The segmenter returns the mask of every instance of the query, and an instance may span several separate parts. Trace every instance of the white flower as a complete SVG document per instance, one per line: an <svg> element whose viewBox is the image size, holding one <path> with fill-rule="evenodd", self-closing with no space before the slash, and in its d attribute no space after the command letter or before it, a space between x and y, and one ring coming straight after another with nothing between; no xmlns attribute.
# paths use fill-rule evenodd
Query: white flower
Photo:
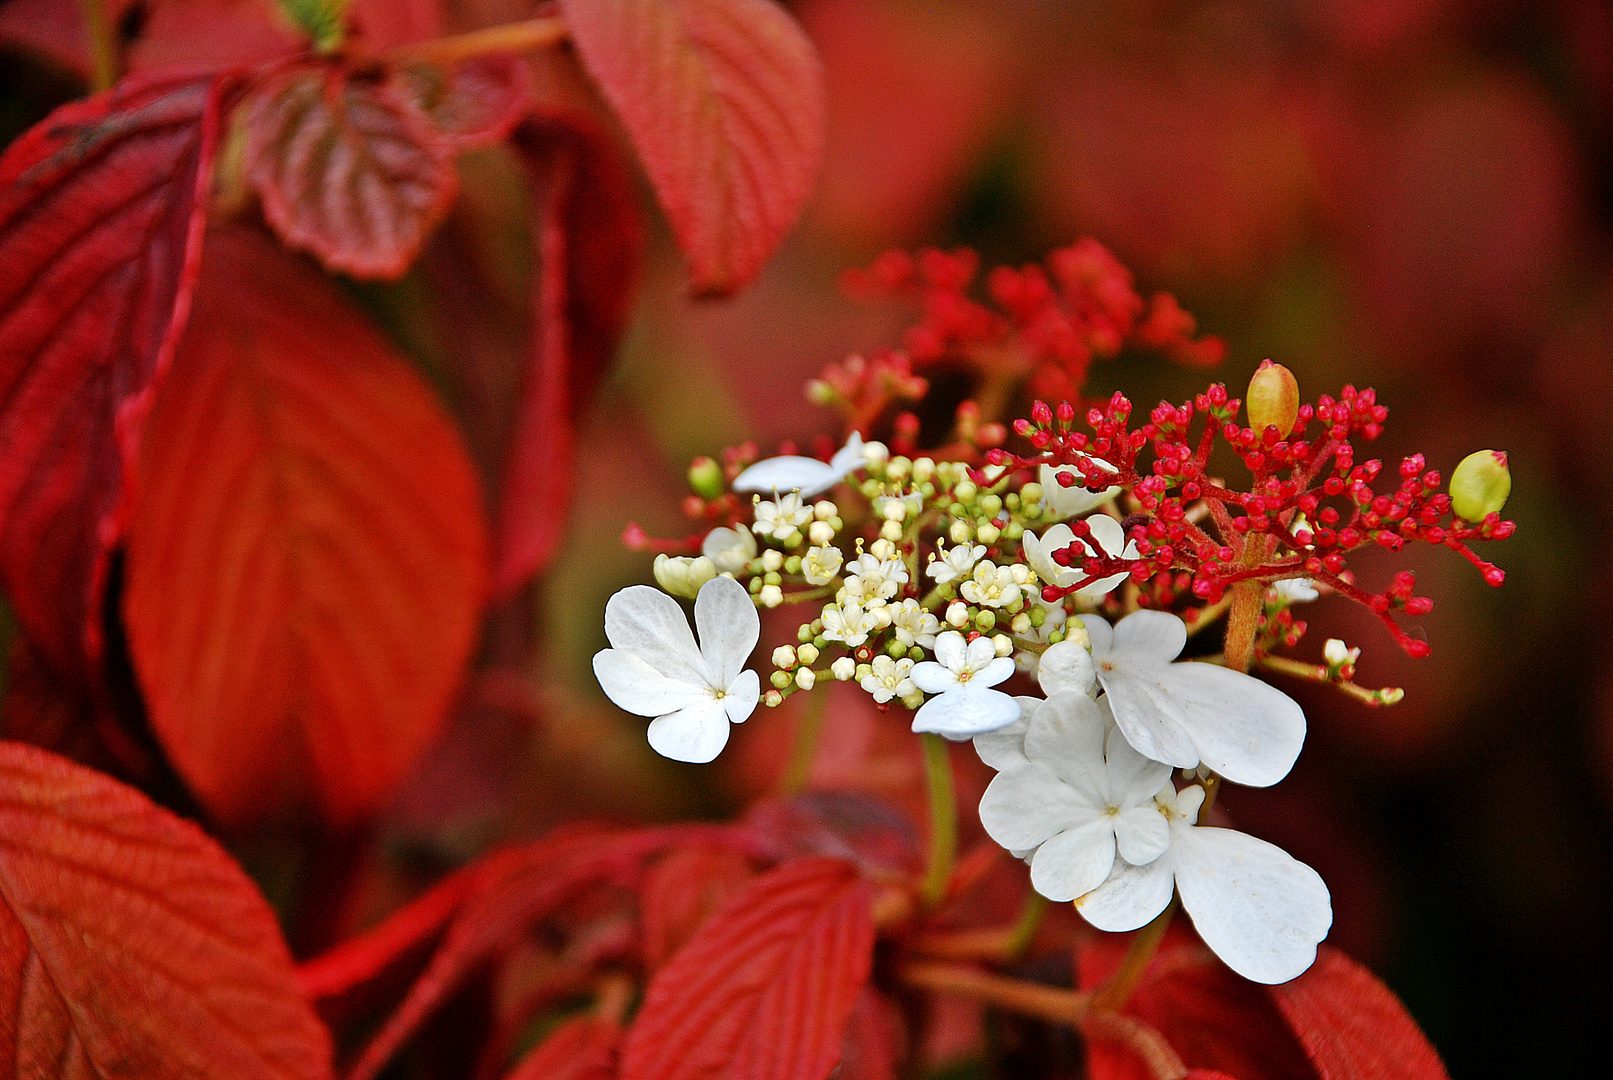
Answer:
<svg viewBox="0 0 1613 1080"><path fill-rule="evenodd" d="M937 636L935 650L936 660L916 664L910 676L918 688L934 696L919 709L912 726L914 732L935 732L956 741L1005 727L1020 717L1020 705L1009 695L990 688L1009 678L1015 672L1012 658L996 657L993 643L983 635L968 643L960 632L948 631Z"/></svg>
<svg viewBox="0 0 1613 1080"><path fill-rule="evenodd" d="M1205 790L1195 784L1177 793L1167 784L1155 798L1168 824L1169 842L1164 853L1141 867L1117 859L1107 882L1076 900L1076 908L1093 927L1112 932L1130 931L1147 924L1168 905L1173 892L1177 892L1201 939L1236 973L1255 982L1277 984L1299 976L1314 962L1317 944L1325 937L1332 921L1330 894L1318 873L1273 845L1234 830L1195 825Z"/></svg>
<svg viewBox="0 0 1613 1080"><path fill-rule="evenodd" d="M853 432L845 444L828 463L809 457L791 455L774 457L757 462L741 472L732 485L734 491L767 493L798 491L803 498L811 498L831 488L852 472L865 464L864 444L859 433Z"/></svg>
<svg viewBox="0 0 1613 1080"><path fill-rule="evenodd" d="M1303 744L1307 722L1299 705L1281 691L1248 675L1209 663L1171 663L1186 644L1186 624L1173 614L1143 609L1112 626L1097 616L1080 617L1090 636L1096 678L1108 694L1116 723L1132 746L1147 757L1180 768L1195 768L1200 762L1233 782L1254 786L1270 786L1288 773Z"/></svg>
<svg viewBox="0 0 1613 1080"><path fill-rule="evenodd" d="M960 589L961 596L970 603L994 607L1010 607L1020 600L1022 586L1027 585L1030 579L1029 570L1021 564L999 567L986 559L974 567L973 579L964 582Z"/></svg>
<svg viewBox="0 0 1613 1080"><path fill-rule="evenodd" d="M881 654L874 657L871 664L872 672L864 677L860 683L862 689L870 693L878 703L883 704L895 697L907 697L918 689L910 677L915 662L910 659L893 660L889 655Z"/></svg>
<svg viewBox="0 0 1613 1080"><path fill-rule="evenodd" d="M940 620L932 613L921 607L918 601L912 598L908 598L890 606L891 620L897 641L908 648L917 645L927 649L934 649L936 635L940 629Z"/></svg>
<svg viewBox="0 0 1613 1080"><path fill-rule="evenodd" d="M1061 566L1053 560L1053 552L1075 543L1085 553L1084 558L1099 554L1091 544L1096 543L1102 555L1135 560L1138 556L1136 541L1127 542L1121 525L1109 516L1100 514L1085 519L1092 540L1077 539L1069 526L1061 523L1048 528L1039 538L1027 531L1021 539L1022 548L1031 567L1044 582L1061 587L1073 585L1087 576L1078 560L1070 566ZM1092 582L1077 591L1078 595L1096 598L1108 594L1126 578L1127 574L1122 572Z"/></svg>
<svg viewBox="0 0 1613 1080"><path fill-rule="evenodd" d="M893 558L882 559L874 554L863 554L847 565L848 580L845 587L848 594L854 598L860 597L866 606L891 599L908 580L908 574L903 562Z"/></svg>
<svg viewBox="0 0 1613 1080"><path fill-rule="evenodd" d="M1026 728L1021 760L1010 762L989 785L980 804L980 821L994 840L1009 850L1036 849L1031 864L1031 882L1040 894L1057 901L1070 901L1104 884L1115 864L1116 855L1137 866L1153 861L1165 851L1171 834L1153 798L1170 777L1171 767L1140 756L1111 725L1104 704L1078 692L1064 692L1039 703Z"/></svg>
<svg viewBox="0 0 1613 1080"><path fill-rule="evenodd" d="M960 543L948 550L938 544L939 557L932 558L926 570L926 574L935 580L937 584L946 584L955 580L968 577L974 565L987 551L985 546Z"/></svg>
<svg viewBox="0 0 1613 1080"><path fill-rule="evenodd" d="M754 523L751 528L759 535L770 535L775 539L784 540L814 519L811 505L805 504L799 495L794 492L777 497L777 501L757 500L754 506Z"/></svg>
<svg viewBox="0 0 1613 1080"><path fill-rule="evenodd" d="M802 562L801 571L807 583L817 586L825 585L837 575L842 564L843 556L839 548L833 547L814 546L809 549Z"/></svg>
<svg viewBox="0 0 1613 1080"><path fill-rule="evenodd" d="M719 527L708 533L702 544L702 554L714 562L719 572L739 575L745 570L750 561L756 557L757 545L750 531L746 529L734 529Z"/></svg>
<svg viewBox="0 0 1613 1080"><path fill-rule="evenodd" d="M823 634L826 640L841 641L849 647L855 647L864 643L870 634L878 628L878 620L856 603L843 604L828 604L822 609L821 618L824 629Z"/></svg>
<svg viewBox="0 0 1613 1080"><path fill-rule="evenodd" d="M697 557L674 557L659 553L654 561L653 572L657 583L667 592L681 597L694 598L705 583L717 575L717 566L711 558L704 555Z"/></svg>
<svg viewBox="0 0 1613 1080"><path fill-rule="evenodd" d="M1071 466L1056 467L1045 464L1039 470L1039 478L1043 493L1044 514L1052 519L1061 520L1087 513L1114 499L1121 489L1115 485L1098 493L1086 490L1084 476L1079 470ZM1074 476L1075 484L1066 488L1057 481L1059 473L1068 473ZM1108 470L1113 470L1113 465L1101 458L1089 457L1092 462Z"/></svg>
<svg viewBox="0 0 1613 1080"><path fill-rule="evenodd" d="M1271 587L1277 598L1288 603L1315 601L1319 595L1314 582L1307 578L1289 578L1274 582Z"/></svg>
<svg viewBox="0 0 1613 1080"><path fill-rule="evenodd" d="M701 639L698 648L680 606L666 594L645 585L631 586L616 593L606 605L605 630L612 647L596 654L592 662L596 676L607 697L626 711L654 718L648 728L648 741L659 754L676 760L699 763L712 761L726 744L730 724L747 720L759 700L759 676L743 666L759 637L759 616L745 588L732 578L717 577L703 584L695 603L695 621Z"/></svg>

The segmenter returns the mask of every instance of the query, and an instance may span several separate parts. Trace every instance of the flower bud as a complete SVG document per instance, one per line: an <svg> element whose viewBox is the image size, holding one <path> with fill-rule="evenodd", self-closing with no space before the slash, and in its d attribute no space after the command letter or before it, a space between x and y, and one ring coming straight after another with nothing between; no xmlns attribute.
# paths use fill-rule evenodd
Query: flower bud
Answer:
<svg viewBox="0 0 1613 1080"><path fill-rule="evenodd" d="M759 598L764 607L771 608L776 607L783 602L783 596L782 589L777 585L766 585L760 591Z"/></svg>
<svg viewBox="0 0 1613 1080"><path fill-rule="evenodd" d="M955 628L960 629L968 624L970 618L967 605L960 601L954 601L947 609L945 620L947 624Z"/></svg>
<svg viewBox="0 0 1613 1080"><path fill-rule="evenodd" d="M831 672L837 681L848 681L852 679L855 673L855 663L851 657L843 656L831 663Z"/></svg>
<svg viewBox="0 0 1613 1080"><path fill-rule="evenodd" d="M803 690L811 690L815 684L816 676L812 669L803 667L797 670L795 678L795 682L798 687Z"/></svg>
<svg viewBox="0 0 1613 1080"><path fill-rule="evenodd" d="M773 667L781 669L788 669L796 666L796 651L788 645L781 645L774 650L771 656Z"/></svg>
<svg viewBox="0 0 1613 1080"><path fill-rule="evenodd" d="M996 656L999 658L1011 655L1013 651L1013 645L1011 640L1007 635L998 633L992 639Z"/></svg>
<svg viewBox="0 0 1613 1080"><path fill-rule="evenodd" d="M949 529L950 539L957 544L968 544L974 539L974 529L964 520L954 520Z"/></svg>
<svg viewBox="0 0 1613 1080"><path fill-rule="evenodd" d="M776 689L772 689L767 691L762 700L765 705L770 708L778 707L784 699L782 694Z"/></svg>
<svg viewBox="0 0 1613 1080"><path fill-rule="evenodd" d="M706 500L715 499L722 495L726 485L721 466L713 459L705 455L694 460L689 467L688 478L692 490Z"/></svg>
<svg viewBox="0 0 1613 1080"><path fill-rule="evenodd" d="M823 546L828 544L834 539L835 530L825 521L814 521L809 528L808 535L810 542L815 546Z"/></svg>
<svg viewBox="0 0 1613 1080"><path fill-rule="evenodd" d="M801 645L798 650L799 662L802 664L809 665L815 663L819 656L819 651L813 644L807 643Z"/></svg>
<svg viewBox="0 0 1613 1080"><path fill-rule="evenodd" d="M1001 531L993 524L989 522L976 529L976 537L980 543L989 545L994 543L1001 537Z"/></svg>
<svg viewBox="0 0 1613 1080"><path fill-rule="evenodd" d="M657 583L667 592L674 595L692 598L696 597L702 585L716 576L717 568L713 560L705 556L693 557L672 557L661 553L654 561L653 572Z"/></svg>
<svg viewBox="0 0 1613 1080"><path fill-rule="evenodd" d="M1511 481L1506 452L1482 450L1466 456L1453 471L1449 486L1452 508L1458 516L1469 521L1477 522L1502 509L1510 495Z"/></svg>
<svg viewBox="0 0 1613 1080"><path fill-rule="evenodd" d="M1275 426L1281 437L1288 437L1297 421L1299 402L1297 381L1291 371L1282 365L1265 360L1251 378L1246 396L1247 412L1250 425L1257 435L1263 434L1268 426Z"/></svg>
<svg viewBox="0 0 1613 1080"><path fill-rule="evenodd" d="M887 519L881 527L880 532L881 537L893 541L900 539L903 534L903 530L902 525L897 521Z"/></svg>
<svg viewBox="0 0 1613 1080"><path fill-rule="evenodd" d="M783 566L784 558L782 553L772 548L763 552L762 557L762 565L765 572L776 572Z"/></svg>

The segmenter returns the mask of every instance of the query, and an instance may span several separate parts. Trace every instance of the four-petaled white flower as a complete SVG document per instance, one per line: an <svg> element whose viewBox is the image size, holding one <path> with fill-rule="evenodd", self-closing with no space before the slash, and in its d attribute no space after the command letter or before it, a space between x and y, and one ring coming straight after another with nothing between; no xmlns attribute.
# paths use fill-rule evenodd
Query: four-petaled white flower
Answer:
<svg viewBox="0 0 1613 1080"><path fill-rule="evenodd" d="M1080 470L1070 466L1056 467L1044 464L1039 471L1039 479L1043 492L1044 516L1054 520L1062 520L1087 513L1113 500L1121 489L1115 485L1098 492L1088 491L1084 485L1085 479ZM1071 474L1075 481L1073 486L1065 487L1058 482L1059 473ZM1113 466L1102 458L1090 457L1091 461L1107 470L1113 470Z"/></svg>
<svg viewBox="0 0 1613 1080"><path fill-rule="evenodd" d="M801 572L807 583L816 586L826 585L839 573L843 560L843 555L838 547L828 546L812 546L808 551L802 562Z"/></svg>
<svg viewBox="0 0 1613 1080"><path fill-rule="evenodd" d="M1186 624L1175 615L1144 609L1128 616L1112 627L1097 615L1080 617L1090 636L1095 676L1108 695L1116 723L1132 746L1149 758L1183 769L1203 764L1233 782L1253 786L1273 785L1289 772L1303 744L1307 724L1301 706L1273 686L1245 674L1212 663L1172 663L1186 644Z"/></svg>
<svg viewBox="0 0 1613 1080"><path fill-rule="evenodd" d="M917 688L910 677L915 662L907 658L896 660L884 654L874 656L871 664L872 672L863 677L860 683L862 689L870 693L878 703L883 704L895 697L906 697L916 692Z"/></svg>
<svg viewBox="0 0 1613 1080"><path fill-rule="evenodd" d="M941 625L937 616L920 606L919 602L912 598L907 598L888 607L897 641L908 648L916 645L928 649L933 649L936 637Z"/></svg>
<svg viewBox="0 0 1613 1080"><path fill-rule="evenodd" d="M824 606L820 615L823 626L823 635L826 640L839 641L852 648L864 643L872 632L880 627L876 617L857 604L849 603L843 605L832 603Z"/></svg>
<svg viewBox="0 0 1613 1080"><path fill-rule="evenodd" d="M754 522L751 528L759 535L771 535L774 539L785 540L813 520L813 506L804 502L799 494L793 492L776 497L777 501L757 500L754 506Z"/></svg>
<svg viewBox="0 0 1613 1080"><path fill-rule="evenodd" d="M594 673L606 695L622 709L653 718L648 730L649 743L661 755L680 761L700 763L712 761L727 743L730 724L746 721L759 701L759 675L743 667L759 636L760 620L746 588L731 578L716 577L703 584L695 601L695 620L700 640L698 647L679 603L657 589L637 584L614 594L606 605L605 632L612 647L598 652L593 659Z"/></svg>
<svg viewBox="0 0 1613 1080"><path fill-rule="evenodd" d="M1314 582L1307 578L1288 578L1273 582L1272 588L1278 599L1291 603L1300 602L1310 602L1316 600L1319 595Z"/></svg>
<svg viewBox="0 0 1613 1080"><path fill-rule="evenodd" d="M811 498L828 490L865 463L864 443L859 433L853 432L843 447L826 463L815 458L791 455L779 456L759 461L741 472L732 485L734 491L763 493L797 491L804 498Z"/></svg>
<svg viewBox="0 0 1613 1080"><path fill-rule="evenodd" d="M872 607L894 597L902 584L908 582L908 574L904 563L897 559L880 559L875 554L865 553L845 566L848 577L844 589L847 599L861 603L866 607Z"/></svg>
<svg viewBox="0 0 1613 1080"><path fill-rule="evenodd" d="M1103 884L1075 901L1078 912L1097 929L1115 932L1133 931L1156 918L1177 892L1201 939L1235 972L1255 982L1277 984L1299 976L1314 962L1317 944L1325 937L1332 921L1330 894L1318 873L1271 844L1232 829L1195 825L1205 790L1196 784L1177 792L1167 783L1155 798L1168 826L1169 840L1164 853L1143 865L1134 865L1122 855Z"/></svg>
<svg viewBox="0 0 1613 1080"><path fill-rule="evenodd" d="M986 547L981 545L959 544L947 549L938 544L939 557L932 558L926 570L926 574L935 580L937 584L946 584L959 579L968 577L975 564L986 552Z"/></svg>
<svg viewBox="0 0 1613 1080"><path fill-rule="evenodd" d="M961 597L970 603L994 607L1010 607L1020 600L1022 588L1029 584L1031 577L1029 569L1022 564L1015 564L999 567L989 560L983 560L975 566L972 578L964 582L960 588Z"/></svg>
<svg viewBox="0 0 1613 1080"><path fill-rule="evenodd" d="M757 549L756 541L750 531L744 528L734 529L719 527L708 533L702 544L702 554L714 562L719 572L738 575L743 572L751 560L756 557Z"/></svg>
<svg viewBox="0 0 1613 1080"><path fill-rule="evenodd" d="M1008 726L1020 718L1020 705L1007 694L991 689L1011 676L1015 669L1011 657L997 657L992 641L983 635L968 643L961 633L951 630L938 635L934 651L937 659L916 664L910 676L919 689L935 695L918 710L912 725L912 731L937 733L956 741Z"/></svg>
<svg viewBox="0 0 1613 1080"><path fill-rule="evenodd" d="M1027 531L1021 539L1022 548L1031 567L1044 582L1061 587L1073 585L1087 576L1078 558L1069 566L1062 566L1053 560L1053 553L1074 543L1085 553L1082 558L1101 555L1134 560L1138 557L1136 541L1127 542L1121 525L1108 515L1098 514L1085 519L1091 539L1077 539L1070 527L1061 523L1048 528L1040 538ZM1077 591L1078 595L1096 598L1106 595L1119 585L1128 575L1122 571L1090 583Z"/></svg>
<svg viewBox="0 0 1613 1080"><path fill-rule="evenodd" d="M1084 693L1065 691L1038 704L1027 725L1018 759L1008 761L986 791L979 808L982 824L995 841L1012 851L1036 849L1031 861L1031 882L1040 894L1057 901L1070 901L1102 885L1110 875L1117 853L1129 863L1141 865L1160 857L1167 845L1170 831L1153 798L1170 777L1171 767L1140 756L1113 726L1102 698L1096 702Z"/></svg>

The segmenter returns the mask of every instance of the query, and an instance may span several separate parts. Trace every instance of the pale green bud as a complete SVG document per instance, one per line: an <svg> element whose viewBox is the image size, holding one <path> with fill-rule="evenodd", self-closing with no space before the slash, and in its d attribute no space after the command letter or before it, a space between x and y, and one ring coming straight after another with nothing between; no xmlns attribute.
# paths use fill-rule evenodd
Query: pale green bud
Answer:
<svg viewBox="0 0 1613 1080"><path fill-rule="evenodd" d="M1511 480L1506 453L1501 451L1482 450L1466 456L1452 473L1449 487L1453 511L1460 517L1469 521L1478 522L1503 508L1510 494Z"/></svg>
<svg viewBox="0 0 1613 1080"><path fill-rule="evenodd" d="M703 456L694 460L689 467L688 477L691 488L695 493L708 500L714 499L722 495L726 485L721 466L713 458Z"/></svg>
<svg viewBox="0 0 1613 1080"><path fill-rule="evenodd" d="M692 557L673 557L661 553L654 561L653 572L657 583L667 592L674 595L692 598L698 596L699 588L718 574L714 561L706 556Z"/></svg>

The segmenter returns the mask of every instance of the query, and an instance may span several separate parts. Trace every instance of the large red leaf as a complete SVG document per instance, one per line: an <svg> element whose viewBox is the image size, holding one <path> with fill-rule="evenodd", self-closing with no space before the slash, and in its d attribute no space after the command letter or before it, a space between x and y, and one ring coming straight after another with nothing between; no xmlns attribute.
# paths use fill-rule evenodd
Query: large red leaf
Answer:
<svg viewBox="0 0 1613 1080"><path fill-rule="evenodd" d="M774 0L561 0L560 6L581 58L622 120L690 264L696 292L717 295L732 293L752 279L794 222L816 179L825 138L822 76L814 48L794 20Z"/></svg>
<svg viewBox="0 0 1613 1080"><path fill-rule="evenodd" d="M396 278L407 269L458 190L451 142L437 131L421 107L398 80L356 76L340 65L291 68L257 86L245 104L245 172L260 198L265 216L288 245L309 251L330 268L360 277Z"/></svg>
<svg viewBox="0 0 1613 1080"><path fill-rule="evenodd" d="M1439 1056L1395 995L1368 971L1337 950L1322 947L1312 968L1294 981L1269 988L1268 992L1323 1080L1449 1080Z"/></svg>
<svg viewBox="0 0 1613 1080"><path fill-rule="evenodd" d="M0 163L0 578L22 625L59 673L83 676L100 652L99 605L108 552L121 533L119 506L125 470L131 465L154 382L166 367L186 318L199 255L226 80L215 75L171 74L127 79L112 91L62 107L11 146Z"/></svg>
<svg viewBox="0 0 1613 1080"><path fill-rule="evenodd" d="M874 938L870 888L851 862L813 857L788 863L762 876L741 891L656 974L626 1039L621 1068L621 1080L825 1080L840 1060L847 1023L869 976Z"/></svg>
<svg viewBox="0 0 1613 1080"><path fill-rule="evenodd" d="M621 1033L620 1026L608 1020L590 1016L579 1016L561 1025L506 1075L505 1080L609 1080L616 1075L615 1064Z"/></svg>
<svg viewBox="0 0 1613 1080"><path fill-rule="evenodd" d="M295 802L314 802L330 822L348 823L377 808L440 730L474 641L485 582L485 541L479 485L458 435L419 376L321 276L256 232L233 229L212 232L192 325L150 424L129 540L125 610L130 645L154 729L177 768L209 811L231 824L246 822Z"/></svg>
<svg viewBox="0 0 1613 1080"><path fill-rule="evenodd" d="M0 1061L16 1077L118 1077L255 1080L320 1080L331 1076L329 1036L297 988L289 954L271 911L249 880L212 840L133 790L54 755L14 743L0 743L0 925Z"/></svg>
<svg viewBox="0 0 1613 1080"><path fill-rule="evenodd" d="M505 596L517 589L556 554L564 532L571 495L576 415L613 360L634 294L641 237L637 203L624 165L599 130L584 117L567 114L534 120L519 129L514 145L529 168L533 198L533 251L532 312L528 358L520 382L519 406L504 454L499 484L494 550L494 596Z"/></svg>
<svg viewBox="0 0 1613 1080"><path fill-rule="evenodd" d="M429 119L433 126L455 149L466 150L494 145L505 140L532 107L533 79L530 66L524 57L495 55L472 58L445 68L429 65L406 66L398 72L399 85Z"/></svg>

